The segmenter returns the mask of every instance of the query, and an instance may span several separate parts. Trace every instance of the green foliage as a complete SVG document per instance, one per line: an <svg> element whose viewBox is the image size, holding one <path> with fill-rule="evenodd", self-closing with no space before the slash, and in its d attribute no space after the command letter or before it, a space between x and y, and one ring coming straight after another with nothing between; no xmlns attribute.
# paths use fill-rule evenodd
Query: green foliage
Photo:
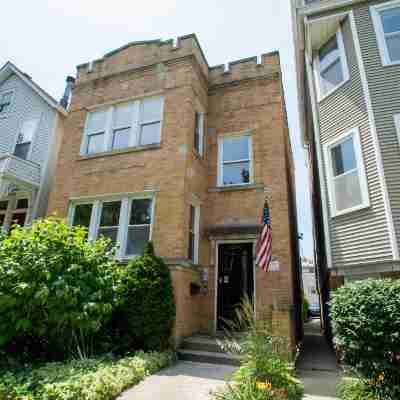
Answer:
<svg viewBox="0 0 400 400"><path fill-rule="evenodd" d="M351 367L371 384L378 395L382 398L395 399L400 398L400 281L370 279L348 284L340 288L333 293L331 307L331 315L336 344L343 354L344 362Z"/></svg>
<svg viewBox="0 0 400 400"><path fill-rule="evenodd" d="M147 376L170 364L172 360L172 353L147 353L139 352L133 355L118 359L107 358L87 359L79 361L75 360L63 363L59 362L49 363L37 366L29 366L19 369L0 369L0 400L74 400L78 399L87 400L112 400L124 390L140 381Z"/></svg>
<svg viewBox="0 0 400 400"><path fill-rule="evenodd" d="M359 379L353 378L343 378L338 386L338 394L342 400L378 400L374 393L371 386L370 386L365 382Z"/></svg>
<svg viewBox="0 0 400 400"><path fill-rule="evenodd" d="M237 354L241 357L241 366L234 375L234 385L229 385L225 391L216 394L217 400L240 400L279 399L298 400L302 398L303 392L303 387L300 381L296 378L294 368L288 360L290 350L287 342L284 338L271 334L272 329L269 323L254 318L253 305L246 298L236 312L236 317L234 321L225 321L229 327L226 332L227 340L221 344L224 350Z"/></svg>
<svg viewBox="0 0 400 400"><path fill-rule="evenodd" d="M85 337L99 330L102 323L110 317L113 310L119 302L118 290L120 274L113 260L113 252L108 250L108 242L104 240L87 241L87 232L85 228L69 226L61 220L51 218L46 220L34 222L31 228L15 227L8 236L4 236L0 242L0 348L5 346L16 352L36 350L46 352L51 349L56 353L72 346L82 349L86 346Z"/></svg>
<svg viewBox="0 0 400 400"><path fill-rule="evenodd" d="M124 272L122 285L123 303L115 312L108 330L112 337L112 343L119 345L115 350L122 352L133 349L154 350L163 350L169 347L169 341L171 336L175 315L175 307L172 282L169 268L160 257L155 256L152 243L148 243L143 256L135 259L127 266Z"/></svg>
<svg viewBox="0 0 400 400"><path fill-rule="evenodd" d="M310 304L304 292L302 294L302 319L304 322L307 321L308 317L309 310L310 306Z"/></svg>

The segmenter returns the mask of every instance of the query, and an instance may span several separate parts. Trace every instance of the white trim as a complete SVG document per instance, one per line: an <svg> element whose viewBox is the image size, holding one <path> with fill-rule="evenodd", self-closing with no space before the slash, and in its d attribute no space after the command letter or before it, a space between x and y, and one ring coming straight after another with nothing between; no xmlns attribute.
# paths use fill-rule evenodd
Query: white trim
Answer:
<svg viewBox="0 0 400 400"><path fill-rule="evenodd" d="M254 167L253 165L254 161L252 139L252 135L250 131L244 131L246 132L220 135L218 138L218 156L217 179L217 187L243 186L247 186L254 183ZM242 137L248 137L248 142L249 158L241 160L236 160L232 163L243 161L244 162L249 162L249 182L245 183L223 184L223 164L224 166L223 157L223 140L231 138L240 138Z"/></svg>
<svg viewBox="0 0 400 400"><path fill-rule="evenodd" d="M217 322L218 304L218 273L219 263L218 250L220 244L234 244L249 243L253 243L252 255L253 259L253 302L254 312L255 318L257 309L256 304L257 299L256 292L256 264L255 259L256 243L257 239L229 239L225 240L223 239L219 239L215 241L215 252L216 250L215 259L214 284L214 332L216 332L218 328Z"/></svg>
<svg viewBox="0 0 400 400"><path fill-rule="evenodd" d="M400 0L394 0L384 3L370 6L370 12L374 27L379 51L382 63L383 66L398 65L400 64L400 59L395 61L391 61L390 55L385 36L381 17L380 12L394 8L400 8Z"/></svg>
<svg viewBox="0 0 400 400"><path fill-rule="evenodd" d="M92 197L72 198L70 200L67 220L70 225L72 225L74 218L76 205L92 204L92 209L88 231L88 240L96 240L98 235L101 214L103 204L105 203L117 201L121 202L118 227L117 239L116 243L117 249L116 257L119 259L131 259L136 257L139 255L126 255L127 241L130 215L132 202L139 199L149 199L152 201L151 208L151 219L149 235L149 241L152 239L155 209L155 197L154 192L140 192L136 193L114 194L96 196Z"/></svg>
<svg viewBox="0 0 400 400"><path fill-rule="evenodd" d="M351 28L353 35L361 81L365 97L371 133L373 140L378 174L382 191L385 211L392 251L394 260L399 260L399 252L398 245L395 233L394 223L392 213L387 186L384 171L379 141L377 133L374 114L369 89L365 67L363 61L361 49L354 14L352 10L349 13Z"/></svg>
<svg viewBox="0 0 400 400"><path fill-rule="evenodd" d="M351 212L365 208L370 206L368 191L367 179L363 160L361 143L360 138L360 133L358 127L344 133L323 145L327 175L327 183L330 202L331 217L347 214ZM336 205L336 197L333 183L335 179L332 169L332 163L331 150L350 138L353 138L353 146L354 154L356 159L357 167L353 170L351 172L357 171L360 186L362 202L360 204L350 208L338 211Z"/></svg>
<svg viewBox="0 0 400 400"><path fill-rule="evenodd" d="M317 89L318 97L318 101L320 102L329 96L349 81L350 77L347 59L343 38L342 29L339 27L338 31L335 34L339 52L339 56L331 61L328 65L332 65L339 58L341 64L343 77L343 81L325 93L322 92L321 75L321 68L319 58L319 51L314 59L314 66L315 80ZM331 40L332 38L328 39Z"/></svg>

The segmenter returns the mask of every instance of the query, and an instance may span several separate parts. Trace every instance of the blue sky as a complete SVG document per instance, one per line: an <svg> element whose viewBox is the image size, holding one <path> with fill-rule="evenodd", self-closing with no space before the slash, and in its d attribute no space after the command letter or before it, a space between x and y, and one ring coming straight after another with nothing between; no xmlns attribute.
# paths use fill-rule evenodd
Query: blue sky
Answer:
<svg viewBox="0 0 400 400"><path fill-rule="evenodd" d="M303 255L312 255L312 230L309 200L308 177L303 150L300 145L291 24L289 0L250 0L246 1L210 0L195 1L191 0L155 0L144 2L125 0L70 0L66 2L50 0L37 0L33 1L13 0L3 5L3 15L0 31L0 65L10 60L25 72L31 75L34 80L57 99L62 95L66 75L75 75L75 66L100 57L105 53L129 42L159 38L166 39L193 33L197 35L210 65L215 65L276 50L280 51L283 70L287 107L296 167L299 231L305 234L302 243Z"/></svg>

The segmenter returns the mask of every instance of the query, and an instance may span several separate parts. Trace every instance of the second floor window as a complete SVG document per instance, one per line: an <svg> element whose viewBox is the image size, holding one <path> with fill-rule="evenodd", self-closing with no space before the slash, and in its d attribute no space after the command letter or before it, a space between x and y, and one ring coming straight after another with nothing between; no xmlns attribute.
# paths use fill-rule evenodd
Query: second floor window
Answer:
<svg viewBox="0 0 400 400"><path fill-rule="evenodd" d="M320 48L315 59L315 67L319 101L330 94L344 82L348 80L349 76L343 40L341 30L340 30Z"/></svg>
<svg viewBox="0 0 400 400"><path fill-rule="evenodd" d="M251 135L242 135L240 136L228 136L220 138L219 147L219 170L218 185L220 186L237 185L242 185L251 183L252 168L251 145Z"/></svg>
<svg viewBox="0 0 400 400"><path fill-rule="evenodd" d="M24 159L28 159L30 154L31 147L33 138L37 128L38 123L38 119L33 119L24 122L21 127L20 133L19 133L14 151L14 155L20 158Z"/></svg>
<svg viewBox="0 0 400 400"><path fill-rule="evenodd" d="M342 214L365 207L369 204L367 182L363 164L362 153L358 129L355 129L325 145L325 154L327 165L327 174L329 194L331 206L331 212L333 216Z"/></svg>
<svg viewBox="0 0 400 400"><path fill-rule="evenodd" d="M387 65L400 63L400 1L393 1L395 2L385 3L380 5L372 6L371 10L379 47L383 64Z"/></svg>
<svg viewBox="0 0 400 400"><path fill-rule="evenodd" d="M8 112L11 106L11 104L13 93L12 91L10 91L6 92L0 93L0 115L5 114Z"/></svg>
<svg viewBox="0 0 400 400"><path fill-rule="evenodd" d="M131 147L148 145L160 143L161 137L161 130L163 107L163 99L160 97L150 97L142 100L118 104L90 112L87 117L84 136L81 151L82 155L89 155L108 151L119 150Z"/></svg>

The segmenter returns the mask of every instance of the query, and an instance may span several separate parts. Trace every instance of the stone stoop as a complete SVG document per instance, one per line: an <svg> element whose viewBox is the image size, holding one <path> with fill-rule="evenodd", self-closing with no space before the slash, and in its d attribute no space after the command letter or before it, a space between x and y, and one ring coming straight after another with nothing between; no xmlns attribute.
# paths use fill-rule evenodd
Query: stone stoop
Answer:
<svg viewBox="0 0 400 400"><path fill-rule="evenodd" d="M223 365L239 366L240 362L240 357L236 355L225 353L220 347L217 342L218 338L204 335L194 335L183 340L181 347L177 351L179 360L181 360L204 363Z"/></svg>

